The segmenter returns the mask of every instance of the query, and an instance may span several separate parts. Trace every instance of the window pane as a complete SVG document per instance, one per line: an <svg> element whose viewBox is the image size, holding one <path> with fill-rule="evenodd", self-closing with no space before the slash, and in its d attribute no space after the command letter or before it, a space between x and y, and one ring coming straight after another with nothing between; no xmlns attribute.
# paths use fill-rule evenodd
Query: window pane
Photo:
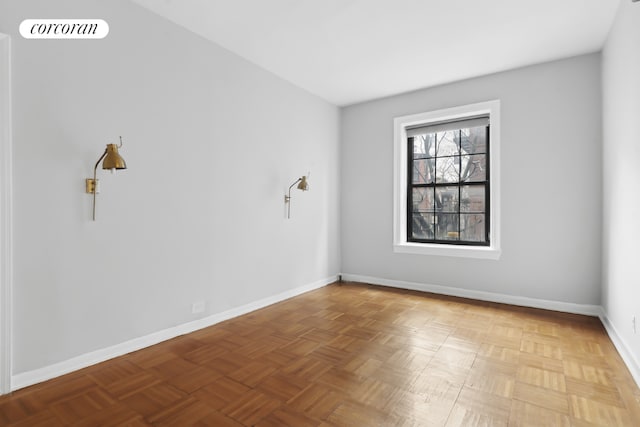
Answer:
<svg viewBox="0 0 640 427"><path fill-rule="evenodd" d="M428 184L434 182L435 166L435 159L422 159L413 161L413 167L412 182L415 184Z"/></svg>
<svg viewBox="0 0 640 427"><path fill-rule="evenodd" d="M475 185L473 186L461 186L461 195L460 212L470 212L485 213L485 189L484 185Z"/></svg>
<svg viewBox="0 0 640 427"><path fill-rule="evenodd" d="M434 220L434 214L430 213L419 213L413 212L412 233L412 238L417 239L423 239L434 240L434 228L433 224Z"/></svg>
<svg viewBox="0 0 640 427"><path fill-rule="evenodd" d="M482 154L483 155L478 155L462 156L461 159L462 166L461 177L461 181L468 182L477 182L486 180L486 155Z"/></svg>
<svg viewBox="0 0 640 427"><path fill-rule="evenodd" d="M455 156L453 157L444 157L442 158L438 157L435 164L436 166L436 183L455 183L459 182L460 162L460 156Z"/></svg>
<svg viewBox="0 0 640 427"><path fill-rule="evenodd" d="M458 230L459 214L449 214L437 213L436 216L436 239L443 240L459 240L459 228Z"/></svg>
<svg viewBox="0 0 640 427"><path fill-rule="evenodd" d="M413 159L419 159L431 157L435 157L435 138L436 134L424 134L415 136L413 140Z"/></svg>
<svg viewBox="0 0 640 427"><path fill-rule="evenodd" d="M486 127L482 126L481 127L477 127L465 129L462 129L461 136L461 154L467 154L486 153Z"/></svg>
<svg viewBox="0 0 640 427"><path fill-rule="evenodd" d="M459 191L458 187L446 186L448 187L437 187L435 193L435 201L436 211L441 212L458 212L459 207L458 205Z"/></svg>
<svg viewBox="0 0 640 427"><path fill-rule="evenodd" d="M459 131L446 131L446 132L435 133L437 142L436 147L436 154L438 157L445 156L459 155L458 140Z"/></svg>
<svg viewBox="0 0 640 427"><path fill-rule="evenodd" d="M473 214L460 214L460 239L464 241L483 242L485 241L485 215Z"/></svg>
<svg viewBox="0 0 640 427"><path fill-rule="evenodd" d="M433 212L435 207L434 202L434 188L414 188L412 190L413 212Z"/></svg>

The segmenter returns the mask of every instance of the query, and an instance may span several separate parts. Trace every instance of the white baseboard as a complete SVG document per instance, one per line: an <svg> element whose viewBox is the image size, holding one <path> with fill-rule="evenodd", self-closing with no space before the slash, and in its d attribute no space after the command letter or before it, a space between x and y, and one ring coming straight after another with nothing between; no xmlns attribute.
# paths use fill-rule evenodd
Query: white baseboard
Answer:
<svg viewBox="0 0 640 427"><path fill-rule="evenodd" d="M550 310L599 317L602 312L602 308L597 305L578 304L517 296L511 295L464 289L444 286L386 279L352 274L343 274L341 278L345 281L349 281L360 282L397 288L413 290L438 294L506 304Z"/></svg>
<svg viewBox="0 0 640 427"><path fill-rule="evenodd" d="M299 287L219 313L200 319L163 330L102 349L83 354L70 359L41 368L13 375L11 379L11 390L16 390L72 372L95 364L139 350L176 337L202 329L232 318L237 317L327 285L336 281L339 277L336 275Z"/></svg>
<svg viewBox="0 0 640 427"><path fill-rule="evenodd" d="M638 386L640 388L640 363L629 348L610 320L603 308L599 317L607 332L610 338Z"/></svg>

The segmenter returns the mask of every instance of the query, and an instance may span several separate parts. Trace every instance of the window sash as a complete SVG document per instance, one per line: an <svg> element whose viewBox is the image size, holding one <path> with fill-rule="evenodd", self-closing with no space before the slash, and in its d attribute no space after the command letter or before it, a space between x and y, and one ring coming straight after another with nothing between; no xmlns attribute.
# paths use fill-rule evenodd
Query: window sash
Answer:
<svg viewBox="0 0 640 427"><path fill-rule="evenodd" d="M427 126L418 126L411 128L416 132L411 134L407 128L407 158L408 162L407 175L407 204L406 215L407 241L417 243L432 243L452 245L485 246L490 246L490 170L490 158L489 153L490 149L488 117L483 116L437 124L439 131L434 132L435 127L431 125ZM461 167L459 166L457 182L447 182L413 183L414 151L414 140L415 136L427 133L436 133L451 130L460 130L472 127L482 126L483 122L485 127L486 149L484 153L486 165L485 181L461 181ZM435 195L437 188L456 187L458 192L457 211L453 212L446 212L438 211L435 205L432 213L433 239L415 237L413 228L414 220L413 194L415 189L433 189ZM480 214L484 216L484 241L459 240L462 236L461 224L463 215L475 214L462 211L461 206L461 195L463 187L484 187L484 212ZM445 215L456 215L458 224L456 235L458 240L438 238L436 224ZM435 156L435 161L450 156ZM426 133L425 129L432 129Z"/></svg>

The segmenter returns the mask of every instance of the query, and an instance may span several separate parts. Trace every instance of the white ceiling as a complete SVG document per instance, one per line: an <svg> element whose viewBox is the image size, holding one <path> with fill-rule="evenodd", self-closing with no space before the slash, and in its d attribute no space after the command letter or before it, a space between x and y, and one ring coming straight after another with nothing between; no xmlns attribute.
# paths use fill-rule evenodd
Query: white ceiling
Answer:
<svg viewBox="0 0 640 427"><path fill-rule="evenodd" d="M340 106L500 71L596 51L602 48L620 0L132 0L176 23L185 27L306 90Z"/></svg>

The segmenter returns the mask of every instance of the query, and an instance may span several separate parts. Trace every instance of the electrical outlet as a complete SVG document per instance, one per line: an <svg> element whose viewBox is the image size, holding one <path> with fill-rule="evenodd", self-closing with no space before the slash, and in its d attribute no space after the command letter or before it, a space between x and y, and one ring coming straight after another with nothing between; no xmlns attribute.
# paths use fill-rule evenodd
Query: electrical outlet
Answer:
<svg viewBox="0 0 640 427"><path fill-rule="evenodd" d="M197 301L192 304L192 314L196 314L201 313L205 311L205 302L203 301Z"/></svg>

